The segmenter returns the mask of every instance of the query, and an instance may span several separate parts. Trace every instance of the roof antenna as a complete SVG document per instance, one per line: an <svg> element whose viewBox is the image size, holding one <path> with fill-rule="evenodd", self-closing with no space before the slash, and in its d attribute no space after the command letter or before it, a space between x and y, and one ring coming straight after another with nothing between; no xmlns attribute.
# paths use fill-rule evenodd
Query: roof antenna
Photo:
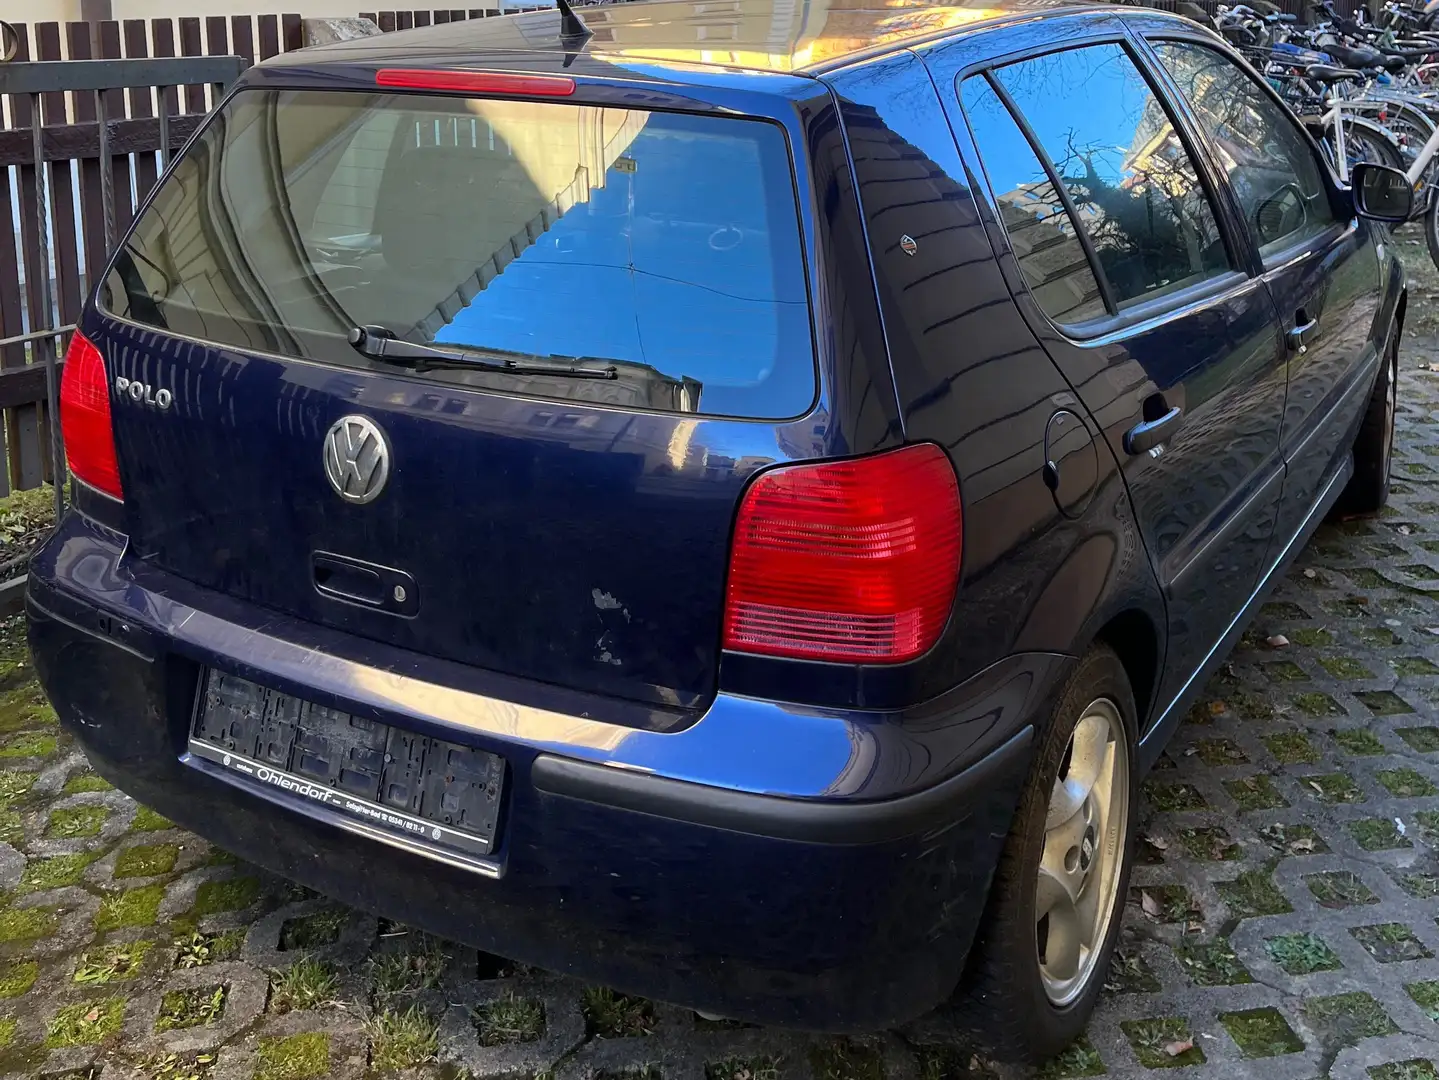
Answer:
<svg viewBox="0 0 1439 1080"><path fill-rule="evenodd" d="M586 26L571 6L568 0L556 0L556 4L561 16L561 27L560 36L567 46L571 44L571 39L579 39L573 44L581 44L592 36L592 32Z"/></svg>

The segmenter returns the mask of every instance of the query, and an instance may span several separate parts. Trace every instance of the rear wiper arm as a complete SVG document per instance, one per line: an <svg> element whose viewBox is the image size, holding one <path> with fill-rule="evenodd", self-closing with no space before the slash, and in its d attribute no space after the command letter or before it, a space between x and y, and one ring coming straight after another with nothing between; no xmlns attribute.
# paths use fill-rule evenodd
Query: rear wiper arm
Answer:
<svg viewBox="0 0 1439 1080"><path fill-rule="evenodd" d="M461 347L446 348L403 341L383 326L368 325L351 328L347 339L362 355L420 372L444 370L476 370L515 375L546 375L583 379L612 380L619 378L616 366L587 363L583 358L553 357L542 359L514 359L499 353Z"/></svg>

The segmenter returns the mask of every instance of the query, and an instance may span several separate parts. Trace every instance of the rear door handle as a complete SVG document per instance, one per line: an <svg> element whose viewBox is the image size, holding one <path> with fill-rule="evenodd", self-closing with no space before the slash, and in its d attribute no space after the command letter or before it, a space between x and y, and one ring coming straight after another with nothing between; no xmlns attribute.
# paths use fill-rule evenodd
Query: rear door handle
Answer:
<svg viewBox="0 0 1439 1080"><path fill-rule="evenodd" d="M1174 406L1161 416L1151 421L1145 421L1131 428L1124 436L1124 450L1131 455L1137 455L1147 452L1170 438L1178 427L1182 416L1182 409L1178 406Z"/></svg>

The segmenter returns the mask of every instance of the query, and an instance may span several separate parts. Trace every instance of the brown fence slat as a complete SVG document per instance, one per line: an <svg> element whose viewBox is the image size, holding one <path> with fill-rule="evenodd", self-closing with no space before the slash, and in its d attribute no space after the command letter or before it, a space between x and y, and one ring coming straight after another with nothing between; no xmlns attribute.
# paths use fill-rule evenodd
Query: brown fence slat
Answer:
<svg viewBox="0 0 1439 1080"><path fill-rule="evenodd" d="M359 12L359 18L367 19L378 24L377 12Z"/></svg>
<svg viewBox="0 0 1439 1080"><path fill-rule="evenodd" d="M79 123L49 126L42 130L47 161L66 162L79 158L94 158L99 152L99 129L91 109L89 120ZM127 154L152 155L160 146L160 130L158 118L152 117L110 121L110 148L113 155ZM27 129L0 131L0 167L24 165L32 160L31 132ZM205 118L199 114L186 114L172 119L170 125L171 151L177 150Z"/></svg>
<svg viewBox="0 0 1439 1080"><path fill-rule="evenodd" d="M154 152L144 152L142 147L135 155L134 161L137 208L155 184L158 168ZM134 19L124 21L125 50L127 57L146 58L148 54L144 20ZM151 87L130 90L130 117L140 119L155 116Z"/></svg>
<svg viewBox="0 0 1439 1080"><path fill-rule="evenodd" d="M186 17L178 20L181 55L188 56L202 55L200 19L194 17ZM185 112L204 112L207 108L204 86L191 85L184 88Z"/></svg>
<svg viewBox="0 0 1439 1080"><path fill-rule="evenodd" d="M94 283L103 269L105 258L103 211L97 137L93 146L85 153L65 156L79 157L81 204L81 231L84 238L84 264L87 283ZM92 55L90 23L71 22L65 27L71 59L90 59ZM78 93L74 95L74 118L77 123L94 125L97 118L94 95L90 93Z"/></svg>
<svg viewBox="0 0 1439 1080"><path fill-rule="evenodd" d="M285 14L280 16L281 34L281 44L284 51L294 51L303 47L303 31L301 17L297 14Z"/></svg>
<svg viewBox="0 0 1439 1080"><path fill-rule="evenodd" d="M392 32L397 29L396 18L395 12L391 11L383 11L378 13L377 24L382 32Z"/></svg>
<svg viewBox="0 0 1439 1080"><path fill-rule="evenodd" d="M431 13L428 11L414 11L414 23L416 27L431 26Z"/></svg>
<svg viewBox="0 0 1439 1080"><path fill-rule="evenodd" d="M277 55L280 51L278 17L272 14L258 16L259 57L265 59Z"/></svg>
<svg viewBox="0 0 1439 1080"><path fill-rule="evenodd" d="M244 58L247 66L252 65L255 60L254 40L252 23L250 15L236 15L231 17L231 38L234 53Z"/></svg>
<svg viewBox="0 0 1439 1080"><path fill-rule="evenodd" d="M79 249L76 220L73 210L75 189L69 154L51 153L47 143L45 157L52 162L47 168L50 190L54 242L52 250L56 268L53 296L58 309L59 323L64 325L76 322L83 302L83 295L78 258ZM37 26L37 58L43 60L62 60L60 24L51 22ZM65 93L44 94L43 107L46 125L65 125L67 121Z"/></svg>
<svg viewBox="0 0 1439 1080"><path fill-rule="evenodd" d="M48 320L51 313L43 311L40 299L41 275L49 276L49 267L40 259L40 235L38 227L37 170L34 163L18 168L21 258L16 268L23 267L26 282L20 296L23 311L28 315L29 330L38 328L41 320ZM39 414L37 405L25 405L4 411L9 481L10 488L30 488L41 483L45 455L39 444ZM33 107L29 95L11 95L11 113L15 128L26 129L32 123ZM16 24L17 44L16 61L31 59L29 28ZM17 363L25 364L29 350L22 348Z"/></svg>
<svg viewBox="0 0 1439 1080"><path fill-rule="evenodd" d="M404 30L412 28L415 25L413 12L409 11L400 11L396 13L397 21L397 29Z"/></svg>
<svg viewBox="0 0 1439 1080"><path fill-rule="evenodd" d="M211 56L222 55L230 55L228 35L228 23L225 16L208 16L205 20L206 53Z"/></svg>
<svg viewBox="0 0 1439 1080"><path fill-rule="evenodd" d="M133 218L134 207L131 178L131 164L129 155L114 153L112 148L111 162L114 196L115 234L112 240L116 241L127 229ZM98 33L101 57L105 59L120 59L123 55L120 24L113 19L99 22ZM127 116L124 90L116 89L104 91L107 118L113 122Z"/></svg>
<svg viewBox="0 0 1439 1080"><path fill-rule="evenodd" d="M435 24L446 24L451 21L449 11L443 10L433 12L433 20Z"/></svg>

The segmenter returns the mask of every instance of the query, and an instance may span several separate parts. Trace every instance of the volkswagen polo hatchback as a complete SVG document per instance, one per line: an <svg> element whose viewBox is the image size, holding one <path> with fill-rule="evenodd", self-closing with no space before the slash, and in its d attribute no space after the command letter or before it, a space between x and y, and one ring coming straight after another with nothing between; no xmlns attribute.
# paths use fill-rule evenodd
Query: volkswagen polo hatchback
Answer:
<svg viewBox="0 0 1439 1080"><path fill-rule="evenodd" d="M1397 173L1362 165L1348 187L1265 84L1216 38L1177 16L1026 1L1020 9L739 0L550 10L375 37L277 57L248 70L204 123L140 211L86 307L64 364L62 419L75 505L32 563L29 635L46 692L101 774L166 816L261 866L361 907L497 954L723 1017L841 1032L896 1024L952 997L1001 1052L1044 1056L1077 1034L1102 984L1129 879L1138 780L1267 591L1328 510L1377 511L1386 495L1405 285L1377 220L1403 219L1411 193Z"/></svg>

